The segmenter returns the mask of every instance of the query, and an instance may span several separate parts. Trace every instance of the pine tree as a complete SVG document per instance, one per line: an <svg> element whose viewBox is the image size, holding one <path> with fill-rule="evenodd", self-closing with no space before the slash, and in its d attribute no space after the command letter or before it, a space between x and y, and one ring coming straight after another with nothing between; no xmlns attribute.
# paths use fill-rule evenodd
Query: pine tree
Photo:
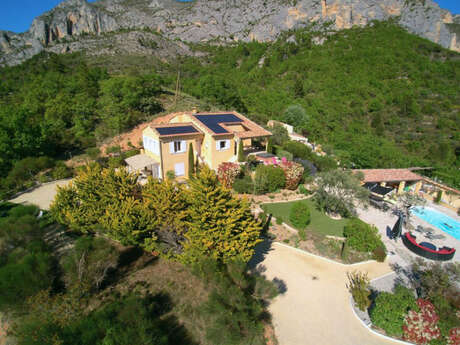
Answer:
<svg viewBox="0 0 460 345"><path fill-rule="evenodd" d="M78 175L70 185L59 189L51 208L51 212L58 222L68 225L71 229L86 233L100 232L127 245L136 244L152 230L152 223L149 215L143 212L140 196L141 187L137 182L137 175L129 173L124 169L103 169L99 164L92 164L82 169Z"/></svg>
<svg viewBox="0 0 460 345"><path fill-rule="evenodd" d="M188 206L188 214L189 218L187 222L188 228L185 234L184 251L182 258L185 262L194 262L206 257L226 262L238 259L246 262L252 257L256 244L260 242L261 225L256 221L251 213L249 203L245 200L234 198L231 191L220 185L215 173L204 165L199 174L189 182Z"/></svg>
<svg viewBox="0 0 460 345"><path fill-rule="evenodd" d="M186 229L187 209L186 191L184 185L171 180L158 181L157 179L150 178L144 187L142 193L144 204L144 211L150 215L152 224L154 229L150 237L146 238L142 246L149 251L157 250L163 253L168 253L174 255L181 253L184 239L184 234Z"/></svg>
<svg viewBox="0 0 460 345"><path fill-rule="evenodd" d="M192 143L190 143L189 148L189 154L188 159L189 163L188 170L188 177L191 178L192 178L195 172L194 161L194 154L193 147Z"/></svg>

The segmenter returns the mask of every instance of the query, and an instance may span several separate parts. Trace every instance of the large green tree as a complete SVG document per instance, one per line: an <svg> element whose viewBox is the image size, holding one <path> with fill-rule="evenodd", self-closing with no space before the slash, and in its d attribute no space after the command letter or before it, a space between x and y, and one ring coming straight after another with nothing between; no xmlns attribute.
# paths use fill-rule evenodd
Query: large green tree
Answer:
<svg viewBox="0 0 460 345"><path fill-rule="evenodd" d="M195 261L203 257L208 257L226 262L237 259L247 261L252 257L255 245L260 242L261 224L252 216L248 201L234 197L231 191L220 185L215 173L207 167L203 167L197 177L190 182L188 215L189 213L188 228L185 236L183 260L188 261Z"/></svg>
<svg viewBox="0 0 460 345"><path fill-rule="evenodd" d="M338 214L344 217L349 217L356 214L356 204L366 204L368 201L369 192L364 188L361 185L359 177L348 171L337 169L318 174L315 180L317 186L315 196L314 195L315 201L319 208L328 213L334 214Z"/></svg>

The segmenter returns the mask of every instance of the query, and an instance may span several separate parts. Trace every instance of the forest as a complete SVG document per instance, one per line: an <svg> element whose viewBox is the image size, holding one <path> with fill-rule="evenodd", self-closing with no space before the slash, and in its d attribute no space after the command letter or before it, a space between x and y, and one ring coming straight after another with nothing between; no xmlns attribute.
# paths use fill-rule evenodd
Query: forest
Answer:
<svg viewBox="0 0 460 345"><path fill-rule="evenodd" d="M179 70L181 91L222 110L236 109L262 125L269 119L279 119L294 125L296 130L321 145L331 155L335 156L342 166L356 168L380 168L421 166L434 168L422 172L455 187L460 187L460 112L460 55L409 33L390 22L375 22L364 28L356 28L335 32L326 26L319 31L310 28L284 33L276 42L237 42L230 46L196 45L192 47L201 57L180 57L166 62L150 57L143 58L122 56L110 59L80 54L59 55L44 53L18 66L0 69L0 189L5 196L17 189L16 180L50 165L23 163L24 159L45 156L60 160L70 159L73 154L98 146L104 139L124 131L162 111L161 93L175 88ZM286 111L293 106L300 110L293 114ZM27 166L36 166L28 172ZM312 42L324 41L321 45Z"/></svg>
<svg viewBox="0 0 460 345"><path fill-rule="evenodd" d="M460 149L460 54L446 50L435 44L411 34L390 22L374 22L372 26L345 30L334 33L326 28L320 32L305 29L286 33L274 43L241 43L231 47L218 47L200 46L196 48L210 53L204 59L190 58L180 63L184 90L195 96L247 114L262 123L272 119L284 120L295 126L296 130L324 146L329 153L334 153L345 166L360 168L389 168L417 166L434 167L434 171L427 172L454 186L460 187L459 161ZM299 105L305 110L301 116L287 117L286 110L293 105ZM321 46L312 43L317 37L326 39Z"/></svg>

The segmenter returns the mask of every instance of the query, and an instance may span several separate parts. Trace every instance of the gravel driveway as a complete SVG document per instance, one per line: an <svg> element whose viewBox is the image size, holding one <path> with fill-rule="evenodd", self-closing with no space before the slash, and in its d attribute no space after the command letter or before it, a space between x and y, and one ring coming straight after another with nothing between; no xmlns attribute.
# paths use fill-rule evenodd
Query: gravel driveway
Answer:
<svg viewBox="0 0 460 345"><path fill-rule="evenodd" d="M264 274L269 279L277 278L284 292L274 299L269 308L272 315L276 335L280 345L380 345L398 344L396 342L376 336L363 326L353 313L350 303L350 296L346 288L347 279L346 272L355 270L366 271L371 279L381 276L391 271L390 267L385 263L371 262L348 266L322 259L280 243L269 244L265 242L260 247L251 264Z"/></svg>
<svg viewBox="0 0 460 345"><path fill-rule="evenodd" d="M13 203L24 204L32 204L36 205L41 209L48 210L50 205L54 198L57 192L57 186L63 186L68 184L72 179L64 179L56 181L44 184L28 192L24 193L13 199L8 200Z"/></svg>

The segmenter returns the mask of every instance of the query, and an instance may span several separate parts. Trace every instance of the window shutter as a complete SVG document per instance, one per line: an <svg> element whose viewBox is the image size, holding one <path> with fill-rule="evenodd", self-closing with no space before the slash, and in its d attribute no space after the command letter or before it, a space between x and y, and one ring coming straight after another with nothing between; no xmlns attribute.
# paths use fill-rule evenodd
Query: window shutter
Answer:
<svg viewBox="0 0 460 345"><path fill-rule="evenodd" d="M185 174L185 167L184 163L178 163L174 165L175 173L176 176L184 176Z"/></svg>
<svg viewBox="0 0 460 345"><path fill-rule="evenodd" d="M225 147L227 149L231 148L230 147L230 140L227 139L225 142L226 142Z"/></svg>
<svg viewBox="0 0 460 345"><path fill-rule="evenodd" d="M216 141L216 150L220 150L220 141Z"/></svg>
<svg viewBox="0 0 460 345"><path fill-rule="evenodd" d="M174 141L173 141L172 142L171 141L169 145L170 147L170 153L174 153Z"/></svg>
<svg viewBox="0 0 460 345"><path fill-rule="evenodd" d="M186 152L187 148L187 144L185 140L181 141L181 148L180 152Z"/></svg>

